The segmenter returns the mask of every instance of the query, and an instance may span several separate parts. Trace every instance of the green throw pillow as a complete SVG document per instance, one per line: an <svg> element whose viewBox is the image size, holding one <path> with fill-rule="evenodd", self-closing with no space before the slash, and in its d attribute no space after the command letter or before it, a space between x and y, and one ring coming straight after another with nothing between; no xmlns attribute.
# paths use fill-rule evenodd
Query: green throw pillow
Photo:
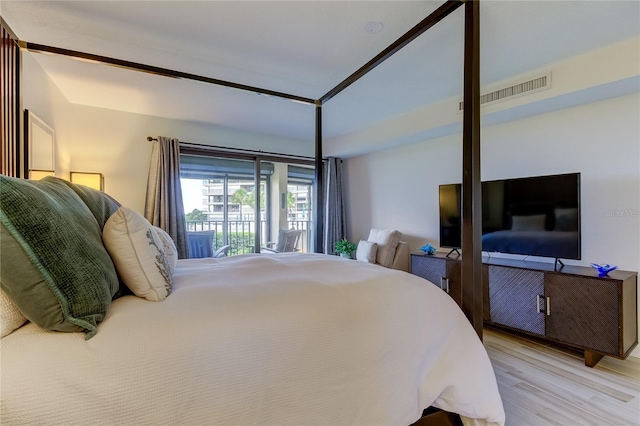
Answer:
<svg viewBox="0 0 640 426"><path fill-rule="evenodd" d="M105 224L109 217L118 210L121 204L104 192L81 185L76 184L60 179L49 177L45 180L57 180L69 186L83 201L95 217L102 233Z"/></svg>
<svg viewBox="0 0 640 426"><path fill-rule="evenodd" d="M29 320L46 329L62 331L87 331L87 339L97 333L97 325L104 317L113 297L118 289L118 280L113 263L102 243L100 227L92 212L78 195L64 181L54 178L46 178L40 181L32 181L0 176L0 237L2 258L0 281L3 290Z"/></svg>
<svg viewBox="0 0 640 426"><path fill-rule="evenodd" d="M116 212L121 207L120 203L107 194L103 192L83 185L75 184L65 180L58 179L72 189L83 201L91 211L96 219L102 233L105 224L112 214ZM118 273L119 283L119 289L113 297L114 300L120 297L133 294L133 293L124 283ZM58 178L46 177L49 180Z"/></svg>

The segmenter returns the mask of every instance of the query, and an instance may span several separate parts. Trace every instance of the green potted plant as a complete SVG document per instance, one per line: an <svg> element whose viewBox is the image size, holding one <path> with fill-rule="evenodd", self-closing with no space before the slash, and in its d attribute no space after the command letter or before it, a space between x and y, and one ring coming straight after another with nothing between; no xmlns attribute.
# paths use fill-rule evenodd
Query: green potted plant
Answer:
<svg viewBox="0 0 640 426"><path fill-rule="evenodd" d="M348 241L345 237L335 243L335 252L341 256L347 258L351 258L351 253L357 249L357 245L355 243Z"/></svg>

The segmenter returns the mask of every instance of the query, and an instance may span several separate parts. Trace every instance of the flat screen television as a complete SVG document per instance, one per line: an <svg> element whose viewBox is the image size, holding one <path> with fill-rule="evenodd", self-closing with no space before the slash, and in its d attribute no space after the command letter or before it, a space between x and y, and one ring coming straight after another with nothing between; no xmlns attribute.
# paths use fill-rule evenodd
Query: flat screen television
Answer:
<svg viewBox="0 0 640 426"><path fill-rule="evenodd" d="M496 252L567 259L581 259L580 180L580 173L563 174L488 181L482 182L482 250L488 252ZM461 248L462 220L461 184L446 184L439 186L440 233L440 247L456 249Z"/></svg>

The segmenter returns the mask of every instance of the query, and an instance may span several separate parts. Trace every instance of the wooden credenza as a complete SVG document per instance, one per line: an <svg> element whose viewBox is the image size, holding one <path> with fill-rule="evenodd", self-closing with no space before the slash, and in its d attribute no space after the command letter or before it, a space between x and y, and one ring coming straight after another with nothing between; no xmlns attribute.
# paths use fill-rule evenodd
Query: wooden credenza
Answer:
<svg viewBox="0 0 640 426"><path fill-rule="evenodd" d="M566 266L556 271L553 264L494 258L490 259L483 260L484 319L486 323L584 350L585 364L592 367L605 355L625 359L638 343L637 292L637 272L615 270L604 277L599 277L597 271L590 267ZM462 300L461 269L460 257L448 257L437 253L431 256L420 254L411 254L411 273L423 277L446 292L460 305Z"/></svg>

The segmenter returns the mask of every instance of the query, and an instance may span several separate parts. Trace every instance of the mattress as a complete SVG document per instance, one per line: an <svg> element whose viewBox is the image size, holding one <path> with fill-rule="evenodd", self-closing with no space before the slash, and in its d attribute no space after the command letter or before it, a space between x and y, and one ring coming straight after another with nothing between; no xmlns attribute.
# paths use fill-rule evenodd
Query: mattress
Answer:
<svg viewBox="0 0 640 426"><path fill-rule="evenodd" d="M114 300L95 337L86 341L84 334L45 331L29 323L1 340L1 415L3 424L92 425L134 424L139 425L409 425L418 419L425 407L434 406L460 414L465 424L503 425L504 413L491 364L483 346L459 307L443 292L417 276L371 264L319 254L284 253L273 255L250 254L219 259L192 259L179 261L175 272L173 293L163 302L152 302L131 295Z"/></svg>

